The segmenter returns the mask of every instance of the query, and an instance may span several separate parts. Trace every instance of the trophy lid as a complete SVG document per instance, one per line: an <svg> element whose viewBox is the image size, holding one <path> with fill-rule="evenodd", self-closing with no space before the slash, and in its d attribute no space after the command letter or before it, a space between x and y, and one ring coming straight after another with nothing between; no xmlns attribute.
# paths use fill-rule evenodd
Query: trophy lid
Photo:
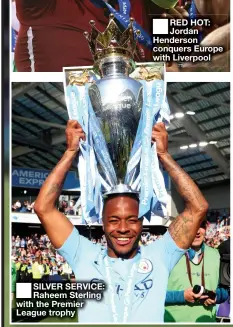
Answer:
<svg viewBox="0 0 233 327"><path fill-rule="evenodd" d="M127 195L135 195L139 200L139 192L134 190L128 185L120 183L112 188L110 190L103 194L103 198L106 199L110 196L115 195L119 195L123 194Z"/></svg>
<svg viewBox="0 0 233 327"><path fill-rule="evenodd" d="M134 61L133 63L133 58L136 51L137 41L140 34L140 30L136 30L133 25L134 23L134 19L130 18L128 27L122 31L118 26L114 20L114 15L110 13L109 19L109 23L107 27L104 32L100 32L95 26L95 21L93 20L90 21L91 28L91 32L84 32L84 35L88 42L90 50L92 54L94 61L94 68L98 71L103 59L115 57L119 57L124 58L129 66L132 66L130 71L133 71Z"/></svg>

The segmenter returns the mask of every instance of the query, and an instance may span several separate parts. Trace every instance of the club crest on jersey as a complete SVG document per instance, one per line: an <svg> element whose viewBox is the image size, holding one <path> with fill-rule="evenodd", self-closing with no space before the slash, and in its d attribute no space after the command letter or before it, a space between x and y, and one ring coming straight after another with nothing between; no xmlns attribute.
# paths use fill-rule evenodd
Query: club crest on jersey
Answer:
<svg viewBox="0 0 233 327"><path fill-rule="evenodd" d="M151 272L153 268L153 266L150 260L146 259L141 259L138 267L138 272L144 274Z"/></svg>

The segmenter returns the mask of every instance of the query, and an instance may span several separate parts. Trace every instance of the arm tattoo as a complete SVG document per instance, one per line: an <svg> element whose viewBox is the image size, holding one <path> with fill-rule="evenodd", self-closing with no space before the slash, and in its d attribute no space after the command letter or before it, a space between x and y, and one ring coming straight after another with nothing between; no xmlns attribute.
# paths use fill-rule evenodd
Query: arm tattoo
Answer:
<svg viewBox="0 0 233 327"><path fill-rule="evenodd" d="M186 215L182 214L176 218L169 227L169 232L175 242L179 241L180 242L183 244L181 245L185 247L192 242L192 237L190 234L190 230L192 227L193 221L193 217L191 214L189 217Z"/></svg>
<svg viewBox="0 0 233 327"><path fill-rule="evenodd" d="M47 192L47 196L50 195L54 194L55 193L57 197L61 194L62 188L67 174L67 172L60 183L52 183L51 186L50 184ZM54 175L55 173L55 171L56 167L52 170L51 175ZM61 163L64 159L62 158L59 163Z"/></svg>
<svg viewBox="0 0 233 327"><path fill-rule="evenodd" d="M48 195L52 195L50 194L56 193L58 197L60 195L62 187L62 184L55 184L57 183L53 184L49 187L47 194Z"/></svg>

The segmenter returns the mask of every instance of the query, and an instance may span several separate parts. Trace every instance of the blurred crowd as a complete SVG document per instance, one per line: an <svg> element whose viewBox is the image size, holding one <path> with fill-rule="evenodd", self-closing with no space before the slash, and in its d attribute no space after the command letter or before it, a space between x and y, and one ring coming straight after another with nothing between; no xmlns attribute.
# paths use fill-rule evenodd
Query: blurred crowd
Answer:
<svg viewBox="0 0 233 327"><path fill-rule="evenodd" d="M105 235L104 235L100 238L93 238L92 236L91 240L93 244L100 244L102 246L107 247L107 243Z"/></svg>
<svg viewBox="0 0 233 327"><path fill-rule="evenodd" d="M67 215L75 215L80 216L82 215L81 208L81 207L77 201L71 199L70 201L62 200L61 199L58 203L58 210L63 213ZM29 213L34 213L34 209L35 201L31 202L27 200L23 201L18 200L14 202L12 206L12 212Z"/></svg>
<svg viewBox="0 0 233 327"><path fill-rule="evenodd" d="M220 226L212 224L209 224L207 228L206 235L206 244L210 246L215 248L219 247L220 244L230 238L230 226Z"/></svg>
<svg viewBox="0 0 233 327"><path fill-rule="evenodd" d="M26 237L12 236L12 245L11 258L15 266L17 275L16 280L23 282L34 280L49 280L70 279L72 275L72 271L68 264L65 261L63 257L59 255L52 245L47 235L45 234L40 236L36 233Z"/></svg>
<svg viewBox="0 0 233 327"><path fill-rule="evenodd" d="M143 245L147 245L161 238L162 236L163 235L158 235L152 234L148 232L146 233L142 233L141 238L141 244Z"/></svg>
<svg viewBox="0 0 233 327"><path fill-rule="evenodd" d="M205 239L206 244L212 247L216 248L223 242L230 238L230 215L224 210L212 210L208 212L207 217L208 223L206 233L206 241Z"/></svg>
<svg viewBox="0 0 233 327"><path fill-rule="evenodd" d="M32 203L29 201L23 201L17 200L17 201L13 203L12 207L12 211L14 212L29 213L34 213L34 206L35 202L32 202Z"/></svg>
<svg viewBox="0 0 233 327"><path fill-rule="evenodd" d="M65 214L70 215L74 215L81 216L82 214L81 210L81 206L76 201L71 199L70 201L63 200L59 201L58 208L59 211Z"/></svg>

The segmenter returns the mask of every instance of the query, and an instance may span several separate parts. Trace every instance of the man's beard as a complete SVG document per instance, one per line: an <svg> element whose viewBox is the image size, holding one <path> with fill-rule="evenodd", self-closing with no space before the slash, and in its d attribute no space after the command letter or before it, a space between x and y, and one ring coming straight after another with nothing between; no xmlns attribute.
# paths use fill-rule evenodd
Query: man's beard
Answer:
<svg viewBox="0 0 233 327"><path fill-rule="evenodd" d="M110 238L109 235L105 234L106 239L107 243L107 248L109 248L113 250L116 256L121 258L128 259L135 250L136 249L138 248L138 245L141 238L141 232L135 240L131 249L126 253L122 253L117 251L114 246L113 243Z"/></svg>

